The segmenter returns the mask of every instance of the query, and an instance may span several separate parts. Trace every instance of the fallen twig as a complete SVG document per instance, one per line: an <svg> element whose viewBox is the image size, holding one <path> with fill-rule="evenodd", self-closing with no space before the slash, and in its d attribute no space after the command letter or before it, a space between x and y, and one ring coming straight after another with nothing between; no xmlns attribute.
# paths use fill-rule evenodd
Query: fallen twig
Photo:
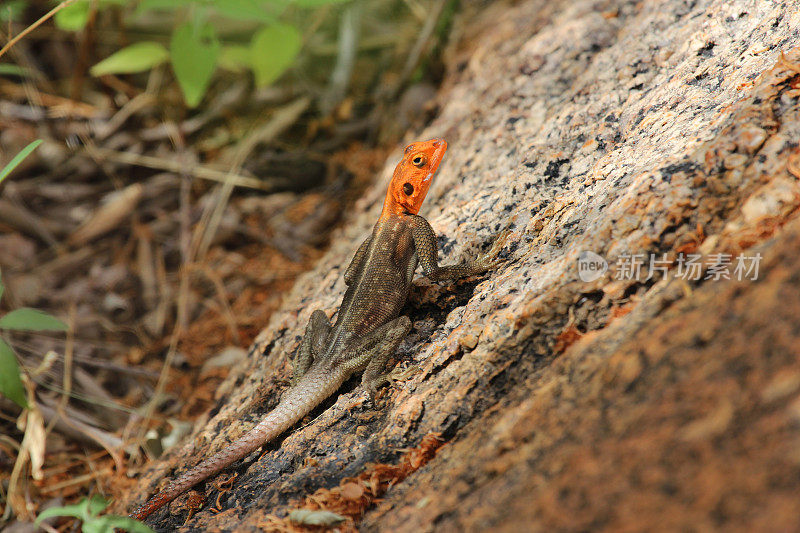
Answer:
<svg viewBox="0 0 800 533"><path fill-rule="evenodd" d="M260 179L234 174L201 166L193 166L187 167L177 161L151 156L141 155L128 152L123 152L97 147L91 147L87 145L85 149L86 153L94 159L104 159L123 164L134 165L177 173L185 173L193 177L212 181L225 182L227 178L236 186L267 191L274 190L274 185Z"/></svg>

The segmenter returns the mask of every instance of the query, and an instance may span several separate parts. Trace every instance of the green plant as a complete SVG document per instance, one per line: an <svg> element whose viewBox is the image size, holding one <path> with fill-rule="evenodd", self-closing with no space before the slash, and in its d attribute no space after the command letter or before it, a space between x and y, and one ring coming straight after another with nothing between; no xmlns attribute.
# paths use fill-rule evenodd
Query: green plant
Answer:
<svg viewBox="0 0 800 533"><path fill-rule="evenodd" d="M64 323L52 316L37 310L28 308L22 308L11 311L0 318L0 330L7 331L64 331L68 328ZM0 393L24 408L28 407L19 366L11 346L0 336ZM16 155L0 172L0 183L37 147L42 143L41 139L31 143ZM0 277L0 300L4 292L4 286Z"/></svg>
<svg viewBox="0 0 800 533"><path fill-rule="evenodd" d="M83 29L89 20L91 9L103 9L126 4L126 20L159 13L171 18L174 24L168 47L156 41L140 41L120 49L93 66L89 72L95 76L144 72L169 61L188 106L195 107L200 103L218 66L233 72L252 71L257 86L262 87L273 83L294 63L301 50L303 38L299 28L286 20L285 12L291 7L299 9L315 8L329 4L341 3L348 0L142 0L131 10L133 2L124 0L80 0L55 14L56 25L63 30L76 31ZM247 44L223 43L219 37L219 29L225 20L237 23L242 27Z"/></svg>
<svg viewBox="0 0 800 533"><path fill-rule="evenodd" d="M40 139L30 143L17 154L0 172L0 183L31 153L44 141Z"/></svg>
<svg viewBox="0 0 800 533"><path fill-rule="evenodd" d="M82 521L82 532L87 533L107 533L112 531L116 528L135 533L153 533L153 530L144 524L131 518L115 515L98 516L110 503L98 495L94 495L90 498L84 498L77 504L51 508L44 511L35 519L37 524L43 520L57 516L66 516L78 518Z"/></svg>
<svg viewBox="0 0 800 533"><path fill-rule="evenodd" d="M0 330L7 331L67 331L67 326L63 322L48 314L31 308L19 308L0 317ZM0 393L24 408L28 407L23 385L21 379L20 369L12 347L0 336ZM4 287L0 280L0 299L3 295Z"/></svg>

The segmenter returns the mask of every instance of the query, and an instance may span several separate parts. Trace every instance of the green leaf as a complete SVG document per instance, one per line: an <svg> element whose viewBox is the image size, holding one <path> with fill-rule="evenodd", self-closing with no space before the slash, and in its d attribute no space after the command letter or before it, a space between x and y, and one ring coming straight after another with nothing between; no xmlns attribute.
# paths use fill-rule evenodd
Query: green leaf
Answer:
<svg viewBox="0 0 800 533"><path fill-rule="evenodd" d="M76 32L82 30L86 25L88 21L90 10L90 5L88 1L84 0L79 1L64 8L57 12L54 17L55 23L58 28L65 31L71 31Z"/></svg>
<svg viewBox="0 0 800 533"><path fill-rule="evenodd" d="M28 404L25 395L24 387L21 380L20 369L13 351L9 345L2 339L0 339L0 393L23 408L28 408Z"/></svg>
<svg viewBox="0 0 800 533"><path fill-rule="evenodd" d="M98 515L101 512L109 505L110 501L97 494L93 494L89 499L87 508L89 515L94 516Z"/></svg>
<svg viewBox="0 0 800 533"><path fill-rule="evenodd" d="M32 152L44 141L40 139L30 143L17 154L0 172L0 183Z"/></svg>
<svg viewBox="0 0 800 533"><path fill-rule="evenodd" d="M45 510L37 516L34 523L37 523L48 518L60 516L68 516L77 518L83 520L89 518L88 510L89 500L84 498L76 504L50 508Z"/></svg>
<svg viewBox="0 0 800 533"><path fill-rule="evenodd" d="M242 45L224 45L221 49L220 55L218 59L218 64L220 67L233 72L242 72L250 68L250 48Z"/></svg>
<svg viewBox="0 0 800 533"><path fill-rule="evenodd" d="M81 529L82 533L109 533L114 531L104 518L93 518L83 522Z"/></svg>
<svg viewBox="0 0 800 533"><path fill-rule="evenodd" d="M210 83L220 51L220 46L213 28L209 23L199 26L189 23L185 23L177 28L173 33L171 41L171 56L172 66L188 106L195 107L200 103Z"/></svg>
<svg viewBox="0 0 800 533"><path fill-rule="evenodd" d="M263 22L275 22L275 16L270 10L266 9L264 2L257 0L219 0L212 5L219 14L232 19Z"/></svg>
<svg viewBox="0 0 800 533"><path fill-rule="evenodd" d="M93 66L89 72L94 76L101 76L109 74L126 74L146 71L167 61L169 57L169 52L164 46L156 42L145 41L136 43L119 50Z"/></svg>
<svg viewBox="0 0 800 533"><path fill-rule="evenodd" d="M137 5L137 11L159 10L168 11L176 10L187 3L176 0L141 0Z"/></svg>
<svg viewBox="0 0 800 533"><path fill-rule="evenodd" d="M301 8L313 8L320 7L325 5L345 3L350 0L294 0L295 5Z"/></svg>
<svg viewBox="0 0 800 533"><path fill-rule="evenodd" d="M96 516L107 507L110 502L99 495L94 495L89 498L84 498L77 504L53 508L43 511L36 519L36 524L47 518L58 516L70 516L83 520L82 529L83 533L107 533L117 528L136 533L155 533L147 525L130 518L116 515Z"/></svg>
<svg viewBox="0 0 800 533"><path fill-rule="evenodd" d="M57 12L54 17L56 26L65 31L71 31L76 32L84 29L88 21L92 8L99 10L106 8L111 5L123 5L127 4L129 0L77 0L79 1L65 7ZM62 3L57 0L53 0L55 4Z"/></svg>
<svg viewBox="0 0 800 533"><path fill-rule="evenodd" d="M76 504L57 507L45 510L37 516L35 523L38 523L48 518L60 516L70 516L82 520L82 531L85 533L107 533L114 530L115 523L120 524L116 527L125 527L126 522L120 520L130 520L136 524L140 524L134 520L128 519L114 515L100 517L96 516L108 506L109 501L98 495L93 495L89 498L84 498ZM144 533L152 533L152 530L143 525L146 529L139 528L129 530Z"/></svg>
<svg viewBox="0 0 800 533"><path fill-rule="evenodd" d="M48 314L38 310L29 308L21 308L12 311L0 318L0 329L20 330L29 331L66 331L68 326L58 319Z"/></svg>
<svg viewBox="0 0 800 533"><path fill-rule="evenodd" d="M23 77L27 77L31 74L28 70L20 66L8 63L0 63L0 75L5 75ZM2 8L0 8L1 13Z"/></svg>
<svg viewBox="0 0 800 533"><path fill-rule="evenodd" d="M136 17L141 16L146 13L151 12L172 13L188 6L192 6L198 3L194 0L142 0L138 3L133 15Z"/></svg>
<svg viewBox="0 0 800 533"><path fill-rule="evenodd" d="M256 85L260 87L268 85L277 79L292 65L300 50L302 41L300 32L293 26L285 24L277 24L266 27L257 33L253 38L250 49L251 57L251 66L254 72Z"/></svg>
<svg viewBox="0 0 800 533"><path fill-rule="evenodd" d="M49 518L61 516L68 516L83 519L83 513L81 509L81 503L77 504L50 508L43 511L36 517L35 523L39 523L39 522Z"/></svg>
<svg viewBox="0 0 800 533"><path fill-rule="evenodd" d="M108 515L110 516L103 517L109 528L104 531L110 531L110 528L119 528L134 533L155 533L154 530L143 523L128 517L113 515Z"/></svg>

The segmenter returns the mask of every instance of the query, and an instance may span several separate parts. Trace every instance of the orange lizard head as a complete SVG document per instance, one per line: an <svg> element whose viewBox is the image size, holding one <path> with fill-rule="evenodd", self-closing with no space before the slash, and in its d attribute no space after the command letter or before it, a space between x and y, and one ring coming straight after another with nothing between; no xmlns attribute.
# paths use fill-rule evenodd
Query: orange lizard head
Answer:
<svg viewBox="0 0 800 533"><path fill-rule="evenodd" d="M442 139L432 139L427 141L412 143L405 148L403 157L395 170L387 192L381 217L382 219L391 215L414 214L418 213L426 196L434 174L437 170L447 148L447 142Z"/></svg>

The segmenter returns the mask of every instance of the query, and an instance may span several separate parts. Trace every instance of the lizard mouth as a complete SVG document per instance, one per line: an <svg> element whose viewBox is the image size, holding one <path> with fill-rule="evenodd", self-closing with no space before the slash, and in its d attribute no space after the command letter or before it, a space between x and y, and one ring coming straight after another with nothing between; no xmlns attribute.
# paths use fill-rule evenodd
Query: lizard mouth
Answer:
<svg viewBox="0 0 800 533"><path fill-rule="evenodd" d="M431 157L431 164L430 166L431 170L422 181L426 183L430 181L435 173L447 149L447 142L442 139L435 139L432 143L435 148L436 148Z"/></svg>

